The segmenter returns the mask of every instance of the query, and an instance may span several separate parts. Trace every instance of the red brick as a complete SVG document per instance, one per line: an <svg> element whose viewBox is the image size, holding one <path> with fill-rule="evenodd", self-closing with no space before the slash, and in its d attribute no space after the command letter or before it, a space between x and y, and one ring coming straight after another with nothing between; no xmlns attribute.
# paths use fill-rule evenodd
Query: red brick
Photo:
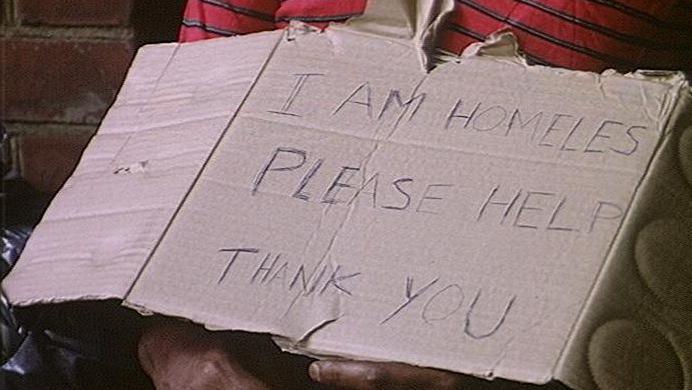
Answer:
<svg viewBox="0 0 692 390"><path fill-rule="evenodd" d="M24 134L18 136L18 144L20 159L20 171L23 178L37 190L47 193L55 193L68 178L78 162L82 152L91 137L91 134Z"/></svg>
<svg viewBox="0 0 692 390"><path fill-rule="evenodd" d="M132 8L133 0L17 0L18 17L21 24L28 25L85 26L120 26L128 24Z"/></svg>
<svg viewBox="0 0 692 390"><path fill-rule="evenodd" d="M71 41L9 38L0 41L4 64L3 84L5 101L0 103L0 119L17 121L75 123L91 124L98 123L113 100L125 75L134 52L133 45L127 41Z"/></svg>

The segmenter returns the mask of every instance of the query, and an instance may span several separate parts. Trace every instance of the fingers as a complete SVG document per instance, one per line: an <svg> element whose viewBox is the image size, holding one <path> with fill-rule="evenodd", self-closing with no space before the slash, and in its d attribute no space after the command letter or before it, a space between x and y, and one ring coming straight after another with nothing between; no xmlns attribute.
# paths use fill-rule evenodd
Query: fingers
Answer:
<svg viewBox="0 0 692 390"><path fill-rule="evenodd" d="M143 333L138 344L138 356L143 369L150 375L155 372L169 369L171 365L178 364L185 358L199 357L205 355L214 355L219 357L224 355L222 344L216 340L214 336L209 334L197 326L179 321L165 321L154 324Z"/></svg>
<svg viewBox="0 0 692 390"><path fill-rule="evenodd" d="M309 368L310 377L315 381L331 388L369 390L377 389L396 390L450 390L454 389L471 390L566 390L568 389L558 383L550 383L546 385L538 385L524 384L498 379L492 381L434 369L416 367L398 363L383 363L348 361L314 361Z"/></svg>
<svg viewBox="0 0 692 390"><path fill-rule="evenodd" d="M167 322L154 325L143 334L138 344L138 356L142 367L152 380L157 389L180 390L244 389L253 390L264 390L269 389L263 382L248 373L226 349L224 343L226 339L223 334L215 334L190 324L179 322Z"/></svg>
<svg viewBox="0 0 692 390"><path fill-rule="evenodd" d="M433 369L415 367L398 363L383 363L348 361L317 361L312 363L309 369L310 377L315 381L322 384L339 388L368 390L373 389L419 389L442 390L461 389L464 381L463 377L457 374Z"/></svg>

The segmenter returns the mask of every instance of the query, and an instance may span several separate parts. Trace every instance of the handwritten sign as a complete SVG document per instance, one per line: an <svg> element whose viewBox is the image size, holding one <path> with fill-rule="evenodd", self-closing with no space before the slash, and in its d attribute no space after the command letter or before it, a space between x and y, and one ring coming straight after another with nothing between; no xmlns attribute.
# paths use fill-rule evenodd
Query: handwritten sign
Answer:
<svg viewBox="0 0 692 390"><path fill-rule="evenodd" d="M458 57L434 58L429 50L453 1L370 0L364 16L319 32L299 23L282 30L186 44L149 45L141 48L115 101L71 177L56 196L1 289L15 307L81 300L117 299L137 311L186 318L211 328L267 333L285 350L304 354L402 362L486 377L537 383L558 380L574 388L591 389L603 383L631 383L633 376L678 388L692 355L689 313L662 287L684 279L677 249L690 208L686 145L692 97L683 75L663 72L588 73L525 65L512 33L493 34ZM642 351L653 351L658 358L641 360ZM611 364L622 356L630 365Z"/></svg>
<svg viewBox="0 0 692 390"><path fill-rule="evenodd" d="M583 73L569 74L492 59L474 58L444 64L427 74L419 70L415 53L408 47L334 28L323 34L307 33L278 43L128 296L128 303L158 312L183 316L215 327L273 333L285 349L307 353L400 361L482 375L495 375L536 382L549 378L621 224L662 134L655 114L665 111L633 91L632 81L620 76L606 77ZM650 93L666 94L663 84L644 83Z"/></svg>

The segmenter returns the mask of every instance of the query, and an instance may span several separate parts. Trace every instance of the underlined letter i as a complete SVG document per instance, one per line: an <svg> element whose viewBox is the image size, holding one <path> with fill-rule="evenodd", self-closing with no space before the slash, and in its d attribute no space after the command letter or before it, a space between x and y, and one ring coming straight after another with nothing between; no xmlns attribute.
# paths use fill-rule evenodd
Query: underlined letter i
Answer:
<svg viewBox="0 0 692 390"><path fill-rule="evenodd" d="M290 111L295 102L296 99L300 92L301 92L307 81L311 76L324 76L323 74L313 73L300 73L298 74L294 74L293 76L297 77L296 81L290 93L282 106L279 110L268 110L268 112L276 114L300 117L301 115Z"/></svg>

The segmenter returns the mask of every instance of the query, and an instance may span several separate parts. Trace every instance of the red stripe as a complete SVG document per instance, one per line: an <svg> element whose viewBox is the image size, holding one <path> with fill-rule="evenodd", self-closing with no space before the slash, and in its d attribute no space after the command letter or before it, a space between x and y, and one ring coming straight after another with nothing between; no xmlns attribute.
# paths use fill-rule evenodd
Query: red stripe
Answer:
<svg viewBox="0 0 692 390"><path fill-rule="evenodd" d="M621 7L625 9L631 9L637 12L645 14L658 19L662 19L679 0L609 0L606 2L614 4L610 8L616 9ZM584 1L582 0L575 0L575 2L580 1Z"/></svg>
<svg viewBox="0 0 692 390"><path fill-rule="evenodd" d="M220 2L225 3L231 6L242 8L269 15L274 15L277 10L279 6L280 1L276 0L220 0Z"/></svg>
<svg viewBox="0 0 692 390"><path fill-rule="evenodd" d="M453 21L474 31L487 35L502 29L509 29L516 35L522 48L526 53L543 59L558 66L582 70L600 71L608 67L603 61L549 42L517 29L508 27L503 23L492 18L470 7L462 7L461 11L456 14Z"/></svg>
<svg viewBox="0 0 692 390"><path fill-rule="evenodd" d="M457 7L450 20L463 28L459 32L449 28L441 34L439 46L450 52L459 53L469 44L484 36L503 28L509 28L517 35L525 52L539 59L569 68L597 71L620 65L620 70L629 70L628 62L637 62L646 67L655 68L692 67L692 51L680 49L685 44L692 45L692 31L671 30L651 21L659 20L666 24L692 26L692 11L679 5L673 0L472 0L477 4L499 15L500 21L458 2L465 0L457 0ZM291 19L301 19L320 27L327 26L327 20L343 21L346 17L363 13L366 0L325 1L321 0L246 0L188 0L185 17L216 28L241 33L248 33L282 27ZM186 41L211 38L219 35L193 27L181 27L180 41Z"/></svg>
<svg viewBox="0 0 692 390"><path fill-rule="evenodd" d="M619 57L630 58L639 64L639 68L672 69L689 69L692 61L692 34L659 27L635 18L620 14L621 18L616 16L620 12L608 7L597 5L586 7L574 7L579 1L569 2L573 6L571 10L564 10L580 18L595 21L599 24L621 32L627 33L655 44L644 47L633 44L628 44L601 34L587 35L577 35L580 39L575 39L575 43L613 54ZM660 6L661 13L654 16L671 24L692 26L692 13L687 13L680 7L664 1ZM540 0L544 3L554 6L565 2L562 0ZM669 8L669 15L663 15L664 5ZM681 22L686 19L686 23Z"/></svg>
<svg viewBox="0 0 692 390"><path fill-rule="evenodd" d="M639 33L633 34L628 41L598 32L590 27L566 21L561 17L541 11L537 11L535 7L512 0L475 0L475 2L505 17L522 23L538 31L544 32L557 39L574 44L578 47L594 51L599 55L593 55L602 61L604 67L613 67L623 70L631 70L637 67L645 67L667 69L679 69L688 65L692 56L692 47L688 43L692 41L689 35L674 32L668 29L651 30L648 23L631 19L613 19L600 21L599 25L618 32L624 30L623 23L638 24ZM553 3L549 6L556 8L562 6L561 12L584 19L595 18L574 5L579 2L559 0L541 0L541 4ZM514 28L515 32L519 35L527 36L526 33ZM650 32L648 36L643 34L648 28ZM571 9L566 9L564 4L570 4ZM669 1L668 6L674 5ZM589 70L602 70L597 68ZM546 59L550 56L543 55Z"/></svg>
<svg viewBox="0 0 692 390"><path fill-rule="evenodd" d="M627 43L602 34L587 27L580 26L574 23L566 23L561 21L558 17L535 11L532 7L522 4L518 4L509 16L511 19L519 21L535 29L546 33L560 40L572 43L572 44L614 57L625 58L631 61L636 62L642 58L647 51L641 46ZM612 25L607 26L616 30L620 27ZM493 2L485 1L486 4Z"/></svg>
<svg viewBox="0 0 692 390"><path fill-rule="evenodd" d="M209 39L220 37L217 35L200 29L190 28L185 26L181 26L179 34L179 39L178 37L179 42L191 42Z"/></svg>
<svg viewBox="0 0 692 390"><path fill-rule="evenodd" d="M568 15L579 18L591 23L607 26L622 33L639 36L641 34L649 34L654 32L658 29L633 17L624 14L612 8L594 3L589 3L588 0L537 0L540 4ZM477 1L485 6L493 8L507 17L516 16L515 8L522 7L520 0L499 0L497 1ZM531 7L530 11L525 11L527 5L525 4L522 12L530 12L546 16L548 15L537 8Z"/></svg>
<svg viewBox="0 0 692 390"><path fill-rule="evenodd" d="M320 0L283 0L276 14L277 20L282 20L286 18L305 17L330 17L346 15L363 14L367 0L330 1Z"/></svg>
<svg viewBox="0 0 692 390"><path fill-rule="evenodd" d="M451 28L444 29L439 36L438 45L439 48L453 54L460 55L467 46L480 41L481 40L475 37L476 33L471 35L457 31Z"/></svg>
<svg viewBox="0 0 692 390"><path fill-rule="evenodd" d="M336 22L343 22L347 18L362 14L365 8L366 0L335 1L326 5L324 0L284 0L276 13L277 27L282 28L286 26L290 20L296 19L304 21L318 28L326 28L331 21Z"/></svg>
<svg viewBox="0 0 692 390"><path fill-rule="evenodd" d="M274 23L214 5L197 0L189 0L185 10L185 19L198 21L208 25L236 32L242 34L270 30L275 28ZM197 40L218 37L218 35L198 28L182 26L179 38L180 42L189 42ZM272 0L256 1L253 2L246 0L243 2L240 1L232 3L243 7L252 5L255 11L272 15L278 6L276 2ZM274 9L269 7L274 5Z"/></svg>

